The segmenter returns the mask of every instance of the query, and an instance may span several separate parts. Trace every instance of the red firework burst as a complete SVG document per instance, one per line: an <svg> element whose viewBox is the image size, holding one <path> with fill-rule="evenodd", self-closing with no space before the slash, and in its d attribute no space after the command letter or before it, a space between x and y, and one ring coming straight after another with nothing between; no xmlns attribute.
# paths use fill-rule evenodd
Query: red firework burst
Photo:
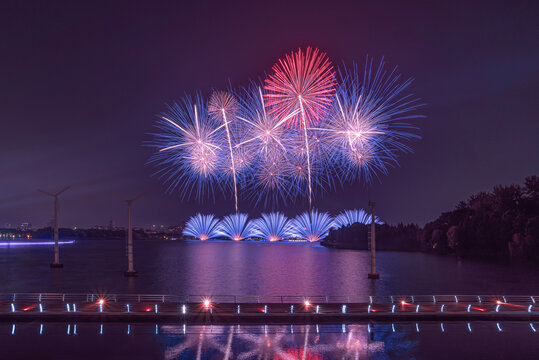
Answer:
<svg viewBox="0 0 539 360"><path fill-rule="evenodd" d="M307 126L315 124L328 110L332 102L335 91L336 77L330 60L325 54L316 49L309 48L304 52L300 49L287 55L272 67L273 73L265 82L265 92L266 103L270 113L278 118L284 118L294 112L298 113L289 119L285 124L291 127L303 127L301 108L304 113Z"/></svg>

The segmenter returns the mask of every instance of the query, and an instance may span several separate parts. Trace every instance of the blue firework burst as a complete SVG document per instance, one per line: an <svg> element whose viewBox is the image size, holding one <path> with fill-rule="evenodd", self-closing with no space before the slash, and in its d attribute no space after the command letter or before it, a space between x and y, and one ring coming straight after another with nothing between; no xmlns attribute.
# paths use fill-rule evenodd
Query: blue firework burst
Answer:
<svg viewBox="0 0 539 360"><path fill-rule="evenodd" d="M195 238L203 241L215 238L220 235L219 230L219 219L212 215L213 214L203 215L199 213L192 217L188 220L185 227L183 231L183 235Z"/></svg>
<svg viewBox="0 0 539 360"><path fill-rule="evenodd" d="M305 212L293 219L293 232L296 237L312 242L319 241L326 237L334 226L333 220L329 214L325 212L319 212L313 209L309 212Z"/></svg>
<svg viewBox="0 0 539 360"><path fill-rule="evenodd" d="M276 212L272 213L266 214L265 213L261 215L261 218L255 220L255 227L257 236L263 239L271 242L276 241L282 240L289 239L294 236L293 228L292 222L285 216L282 213Z"/></svg>
<svg viewBox="0 0 539 360"><path fill-rule="evenodd" d="M341 213L334 218L334 222L337 229L344 226L349 226L355 223L366 224L364 225L371 224L371 220L372 216L363 209L355 209L351 210L346 210ZM385 223L376 216L375 217L375 224L381 224Z"/></svg>
<svg viewBox="0 0 539 360"><path fill-rule="evenodd" d="M218 231L219 235L235 241L239 241L256 235L256 229L254 225L253 221L248 220L248 215L239 213L237 214L232 214L224 217L221 221L218 226Z"/></svg>

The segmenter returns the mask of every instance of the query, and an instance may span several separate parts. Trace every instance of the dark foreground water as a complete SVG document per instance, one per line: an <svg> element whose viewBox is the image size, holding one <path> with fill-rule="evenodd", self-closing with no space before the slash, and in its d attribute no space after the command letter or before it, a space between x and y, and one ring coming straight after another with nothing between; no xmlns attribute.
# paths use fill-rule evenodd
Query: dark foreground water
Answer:
<svg viewBox="0 0 539 360"><path fill-rule="evenodd" d="M337 325L283 326L204 326L120 324L42 324L36 323L0 324L1 354L7 359L189 359L380 359L536 359L539 352L539 337L534 324L515 322L474 322L470 323L418 323Z"/></svg>
<svg viewBox="0 0 539 360"><path fill-rule="evenodd" d="M369 253L360 251L334 250L311 244L268 244L223 242L197 243L137 241L135 247L135 268L140 274L135 278L124 278L123 273L126 268L125 243L121 241L79 241L74 244L61 246L61 260L65 265L65 269L50 269L52 246L0 247L0 292L81 292L116 293L281 295L450 294L539 294L539 271L535 268L459 260L420 253L379 252L377 259L381 279L374 283L366 278L369 268ZM539 352L539 324L526 322L422 323L286 326L182 326L137 324L55 323L0 323L0 359L162 359L454 359L537 359Z"/></svg>

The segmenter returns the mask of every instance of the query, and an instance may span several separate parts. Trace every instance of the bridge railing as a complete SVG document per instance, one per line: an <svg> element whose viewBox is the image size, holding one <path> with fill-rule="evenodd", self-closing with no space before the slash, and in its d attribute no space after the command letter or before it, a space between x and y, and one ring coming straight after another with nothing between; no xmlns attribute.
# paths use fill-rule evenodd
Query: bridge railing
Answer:
<svg viewBox="0 0 539 360"><path fill-rule="evenodd" d="M534 304L539 303L539 296L517 295L471 295L467 294L461 295L394 295L370 296L366 295L332 296L317 295L311 296L273 295L260 296L256 295L179 295L157 294L116 294L52 293L0 293L0 301L23 302L59 301L66 302L95 302L103 298L108 302L131 302L174 303L201 303L206 300L216 303L301 303L308 301L313 304L334 303L399 303L403 302L416 304L427 303L457 303L461 302L472 303L521 303Z"/></svg>

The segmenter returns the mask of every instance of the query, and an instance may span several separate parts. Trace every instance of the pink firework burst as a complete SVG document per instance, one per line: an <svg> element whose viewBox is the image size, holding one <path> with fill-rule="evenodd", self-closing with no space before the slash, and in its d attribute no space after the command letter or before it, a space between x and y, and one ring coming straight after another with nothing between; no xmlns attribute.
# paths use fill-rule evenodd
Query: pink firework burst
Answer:
<svg viewBox="0 0 539 360"><path fill-rule="evenodd" d="M295 111L302 110L285 122L288 127L297 127L310 126L317 123L318 119L324 115L329 109L335 93L336 77L331 62L328 57L317 49L309 48L304 52L300 49L287 55L272 67L274 73L265 80L266 102L270 113L278 118L285 118Z"/></svg>

